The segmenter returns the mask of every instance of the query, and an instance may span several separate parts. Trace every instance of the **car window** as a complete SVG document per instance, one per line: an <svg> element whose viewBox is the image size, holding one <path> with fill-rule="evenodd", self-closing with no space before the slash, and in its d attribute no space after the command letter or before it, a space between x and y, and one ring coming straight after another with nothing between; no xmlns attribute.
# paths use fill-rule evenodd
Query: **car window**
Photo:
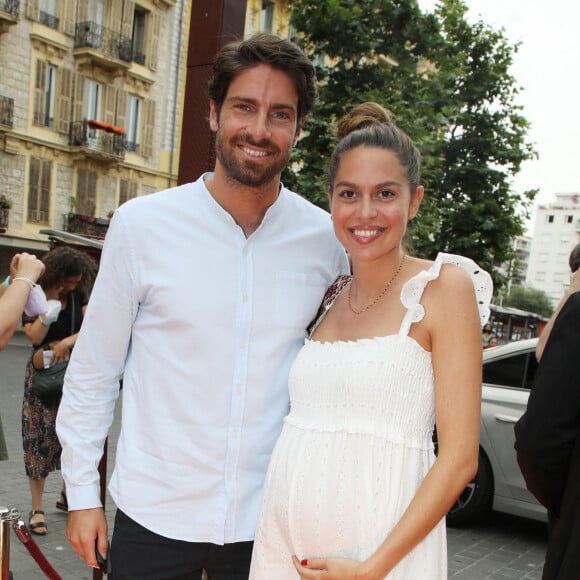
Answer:
<svg viewBox="0 0 580 580"><path fill-rule="evenodd" d="M519 353L496 360L489 361L484 364L483 371L483 382L489 384L517 388L531 389L535 379L537 364L534 354L529 352Z"/></svg>
<svg viewBox="0 0 580 580"><path fill-rule="evenodd" d="M538 367L538 363L534 352L528 353L528 357L526 373L524 384L524 388L531 390L535 384L536 372Z"/></svg>

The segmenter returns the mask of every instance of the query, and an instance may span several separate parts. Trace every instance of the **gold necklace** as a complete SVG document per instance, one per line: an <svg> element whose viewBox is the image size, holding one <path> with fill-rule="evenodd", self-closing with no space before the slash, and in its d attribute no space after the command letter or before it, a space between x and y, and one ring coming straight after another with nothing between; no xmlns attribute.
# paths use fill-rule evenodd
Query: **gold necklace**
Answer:
<svg viewBox="0 0 580 580"><path fill-rule="evenodd" d="M402 268L406 255L404 254L402 258L399 266L397 270L391 279L390 279L381 292L371 303L364 307L360 310L356 310L352 305L351 299L352 279L348 288L348 304L350 309L355 315L359 315L363 313L378 303L385 295L388 290L399 274Z"/></svg>

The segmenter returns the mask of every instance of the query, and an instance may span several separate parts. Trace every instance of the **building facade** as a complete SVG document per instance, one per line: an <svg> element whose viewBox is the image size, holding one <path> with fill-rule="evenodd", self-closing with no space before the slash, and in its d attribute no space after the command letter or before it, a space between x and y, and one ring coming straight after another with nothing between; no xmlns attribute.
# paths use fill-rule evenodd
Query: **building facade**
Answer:
<svg viewBox="0 0 580 580"><path fill-rule="evenodd" d="M569 255L573 248L580 240L580 193L564 193L555 195L556 201L547 205L541 205L537 209L527 277L527 286L547 292L555 307L569 285L570 271L568 263Z"/></svg>
<svg viewBox="0 0 580 580"><path fill-rule="evenodd" d="M44 229L66 230L98 236L106 231L108 219L116 207L128 199L162 189L176 182L177 165L184 87L183 70L187 39L189 1L179 0L0 0L0 205L5 205L0 226L0 267L4 272L12 253L22 250L41 252L49 247L47 236L39 232Z"/></svg>
<svg viewBox="0 0 580 580"><path fill-rule="evenodd" d="M192 3L187 0L0 0L0 272L7 272L10 257L17 251L30 251L40 254L49 248L46 230L60 230L104 238L112 212L126 200L177 184ZM285 0L248 0L245 6L245 38L262 31L289 36L287 4ZM196 88L194 99L205 99L206 86Z"/></svg>
<svg viewBox="0 0 580 580"><path fill-rule="evenodd" d="M511 261L507 270L508 276L508 290L515 286L520 287L524 287L526 284L527 275L529 266L532 242L532 238L529 236L517 236L513 243L513 248L516 256Z"/></svg>

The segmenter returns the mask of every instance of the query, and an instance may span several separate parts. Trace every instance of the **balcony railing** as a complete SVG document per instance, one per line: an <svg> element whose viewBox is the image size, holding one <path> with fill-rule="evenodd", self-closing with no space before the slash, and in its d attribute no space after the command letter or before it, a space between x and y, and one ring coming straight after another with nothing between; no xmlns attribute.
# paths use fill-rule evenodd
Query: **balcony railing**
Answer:
<svg viewBox="0 0 580 580"><path fill-rule="evenodd" d="M59 26L59 18L56 16L46 12L40 10L39 15L39 22L53 29L58 30Z"/></svg>
<svg viewBox="0 0 580 580"><path fill-rule="evenodd" d="M9 15L15 19L19 19L20 0L0 0L0 12L3 12Z"/></svg>
<svg viewBox="0 0 580 580"><path fill-rule="evenodd" d="M91 128L88 120L84 120L71 123L69 144L72 146L81 147L92 153L97 157L110 158L117 160L123 159L125 154L125 136L121 134L110 132L106 130Z"/></svg>
<svg viewBox="0 0 580 580"><path fill-rule="evenodd" d="M0 233L4 233L9 226L9 211L11 211L7 208L0 208Z"/></svg>
<svg viewBox="0 0 580 580"><path fill-rule="evenodd" d="M145 65L146 55L134 49L132 51L132 56L131 60L136 63L141 65Z"/></svg>
<svg viewBox="0 0 580 580"><path fill-rule="evenodd" d="M0 96L0 125L5 126L11 128L13 127L14 107L14 99L4 96Z"/></svg>
<svg viewBox="0 0 580 580"><path fill-rule="evenodd" d="M132 59L132 52L131 39L120 34L95 23L89 21L76 24L74 49L85 48L93 49L108 57L130 63Z"/></svg>
<svg viewBox="0 0 580 580"><path fill-rule="evenodd" d="M105 238L109 225L109 219L103 218L95 218L90 216L77 214L64 214L64 230L68 232L87 236L95 238Z"/></svg>

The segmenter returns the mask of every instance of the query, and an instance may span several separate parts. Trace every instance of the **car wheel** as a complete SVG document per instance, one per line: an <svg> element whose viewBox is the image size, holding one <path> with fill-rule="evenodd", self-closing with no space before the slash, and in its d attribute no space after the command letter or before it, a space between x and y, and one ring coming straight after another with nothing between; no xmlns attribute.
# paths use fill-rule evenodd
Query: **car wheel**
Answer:
<svg viewBox="0 0 580 580"><path fill-rule="evenodd" d="M480 447L479 454L479 461L477 473L473 479L466 487L460 495L449 511L446 518L448 526L459 526L475 522L491 510L494 490L493 475L489 461Z"/></svg>

